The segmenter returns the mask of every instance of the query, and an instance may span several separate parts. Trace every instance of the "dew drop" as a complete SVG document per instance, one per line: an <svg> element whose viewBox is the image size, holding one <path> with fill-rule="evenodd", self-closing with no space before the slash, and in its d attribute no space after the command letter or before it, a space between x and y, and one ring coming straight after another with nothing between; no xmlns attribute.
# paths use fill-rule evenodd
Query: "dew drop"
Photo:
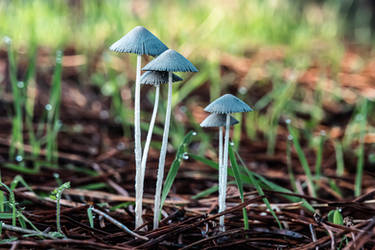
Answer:
<svg viewBox="0 0 375 250"><path fill-rule="evenodd" d="M21 162L23 159L24 158L20 155L17 155L16 158L15 158L17 162Z"/></svg>
<svg viewBox="0 0 375 250"><path fill-rule="evenodd" d="M17 87L19 88L23 88L24 86L24 82L20 81L17 82Z"/></svg>
<svg viewBox="0 0 375 250"><path fill-rule="evenodd" d="M291 140L289 141L293 140L293 136L289 134L288 136L288 140Z"/></svg>
<svg viewBox="0 0 375 250"><path fill-rule="evenodd" d="M193 131L192 135L195 136L197 135L197 132Z"/></svg>
<svg viewBox="0 0 375 250"><path fill-rule="evenodd" d="M286 124L290 124L291 122L291 120L289 119L287 119L285 120Z"/></svg>
<svg viewBox="0 0 375 250"><path fill-rule="evenodd" d="M238 92L242 95L246 94L247 92L247 88L242 86L242 87L239 88Z"/></svg>
<svg viewBox="0 0 375 250"><path fill-rule="evenodd" d="M321 136L325 137L326 135L326 131L325 130L321 130L320 133Z"/></svg>
<svg viewBox="0 0 375 250"><path fill-rule="evenodd" d="M233 146L235 145L234 142L230 142L230 145Z"/></svg>
<svg viewBox="0 0 375 250"><path fill-rule="evenodd" d="M4 43L9 44L13 41L12 40L10 37L6 36L3 38Z"/></svg>
<svg viewBox="0 0 375 250"><path fill-rule="evenodd" d="M46 110L48 111L52 110L52 105L50 104L46 104L45 107Z"/></svg>
<svg viewBox="0 0 375 250"><path fill-rule="evenodd" d="M184 152L182 157L184 160L188 160L189 158L188 153L186 152Z"/></svg>

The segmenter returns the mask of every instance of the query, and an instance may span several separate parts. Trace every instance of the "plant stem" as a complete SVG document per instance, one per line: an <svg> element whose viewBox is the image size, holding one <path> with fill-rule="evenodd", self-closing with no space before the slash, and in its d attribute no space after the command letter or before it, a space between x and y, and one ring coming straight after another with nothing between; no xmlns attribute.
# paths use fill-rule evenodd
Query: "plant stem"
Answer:
<svg viewBox="0 0 375 250"><path fill-rule="evenodd" d="M227 177L228 156L229 138L230 120L230 116L228 113L226 116L226 128L225 132L224 151L224 156L222 161L221 172L221 176L219 176L219 213L224 211L226 208L225 200L226 200ZM220 228L220 230L224 232L225 231L224 220L224 216L221 216L219 220Z"/></svg>
<svg viewBox="0 0 375 250"><path fill-rule="evenodd" d="M152 137L152 134L156 118L159 100L160 86L161 85L157 85L156 88L155 96L154 107L149 127L145 145L143 150L141 166L141 175L140 190L143 190L144 186L144 181L146 166L148 154L149 149ZM137 216L142 214L142 204L143 192L139 193L139 198L136 202L140 204L136 205L137 209L140 209L136 213ZM143 224L142 219L142 217L140 216L139 221L137 220L140 224L140 225L136 224L136 228L142 225Z"/></svg>
<svg viewBox="0 0 375 250"><path fill-rule="evenodd" d="M219 169L223 162L223 127L220 127L219 130L219 162L218 160L219 165Z"/></svg>
<svg viewBox="0 0 375 250"><path fill-rule="evenodd" d="M167 107L163 134L162 145L160 153L158 171L156 187L154 206L154 214L153 229L157 229L159 225L160 207L161 197L162 185L164 173L164 167L167 149L169 131L171 111L172 91L172 72L169 72L168 79L168 94Z"/></svg>
<svg viewBox="0 0 375 250"><path fill-rule="evenodd" d="M141 160L142 156L141 140L140 119L140 83L141 61L141 55L137 55L137 65L136 76L135 99L135 112L134 119L135 141L135 152L136 174L135 186L136 198L136 209L135 207L136 218L135 225L137 227L143 224L142 219L142 213L139 214L139 211L142 212L142 207L137 207L142 205L142 196L143 190L141 189L143 181L142 180Z"/></svg>

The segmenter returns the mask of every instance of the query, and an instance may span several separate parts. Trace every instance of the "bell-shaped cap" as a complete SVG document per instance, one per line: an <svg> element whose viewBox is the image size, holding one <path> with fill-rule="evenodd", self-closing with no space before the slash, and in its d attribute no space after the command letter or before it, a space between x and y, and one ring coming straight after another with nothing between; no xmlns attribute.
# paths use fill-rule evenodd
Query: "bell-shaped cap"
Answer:
<svg viewBox="0 0 375 250"><path fill-rule="evenodd" d="M218 114L212 113L214 114L210 114L200 125L202 127L222 127L226 126L226 114ZM239 123L239 121L234 118L235 117L230 116L230 126L232 126Z"/></svg>
<svg viewBox="0 0 375 250"><path fill-rule="evenodd" d="M211 113L226 114L230 113L245 112L253 111L247 104L238 98L230 94L225 94L214 101L207 106L204 110Z"/></svg>
<svg viewBox="0 0 375 250"><path fill-rule="evenodd" d="M140 83L143 84L157 85L161 84L168 83L168 74L170 73L163 71L148 71L141 75ZM176 74L172 74L172 82L182 81L183 79L177 75Z"/></svg>
<svg viewBox="0 0 375 250"><path fill-rule="evenodd" d="M188 60L183 56L179 53L174 50L170 49L169 49L164 52L154 59L143 68L143 70L148 71L157 71L178 72L198 72L197 68Z"/></svg>
<svg viewBox="0 0 375 250"><path fill-rule="evenodd" d="M142 26L138 26L134 28L119 40L110 46L110 50L117 52L128 53L132 53L140 55L145 55L158 56L169 48L163 43L155 36L152 33Z"/></svg>

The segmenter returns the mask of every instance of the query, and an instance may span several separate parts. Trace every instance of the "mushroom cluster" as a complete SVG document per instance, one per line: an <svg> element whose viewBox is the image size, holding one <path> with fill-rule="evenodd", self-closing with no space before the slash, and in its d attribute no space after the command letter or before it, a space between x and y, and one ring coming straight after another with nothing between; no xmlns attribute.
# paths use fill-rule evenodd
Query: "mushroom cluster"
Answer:
<svg viewBox="0 0 375 250"><path fill-rule="evenodd" d="M142 206L144 179L148 152L152 136L152 132L156 119L160 89L160 84L168 82L168 97L163 136L162 147L160 153L154 207L154 229L158 228L159 223L160 205L162 184L164 173L164 167L168 141L171 112L172 92L172 82L183 80L172 72L197 72L196 67L182 55L166 46L155 36L145 28L141 26L137 26L116 42L110 46L110 50L117 52L137 54L137 64L134 103L134 129L135 151L136 174L135 189L136 196L135 209L135 227L139 227L143 224L142 215ZM140 119L140 84L153 84L156 88L154 108L150 123L143 154L142 153ZM142 54L157 57L142 69L147 72L141 77L141 58Z"/></svg>
<svg viewBox="0 0 375 250"><path fill-rule="evenodd" d="M238 123L238 121L231 116L232 113L246 112L253 111L248 105L238 98L230 94L225 94L214 101L207 106L204 110L207 112L214 113L209 116L201 123L201 127L219 127L219 172L219 213L224 211L226 209L226 205L225 200L226 200L227 178L228 155L229 139L229 135L230 127ZM225 232L224 217L225 216L221 216L219 220L220 230ZM223 149L222 130L225 125L225 136L224 147Z"/></svg>
<svg viewBox="0 0 375 250"><path fill-rule="evenodd" d="M172 83L183 80L172 72L198 72L197 68L188 60L182 55L174 50L168 48L160 40L144 27L138 26L133 29L110 47L110 50L117 52L137 54L137 63L134 102L134 129L136 176L135 185L136 200L135 205L135 227L138 228L143 224L142 215L142 205L144 182L147 160L147 158L157 114L160 92L160 84L168 83L167 107L166 111L162 143L159 159L154 205L153 229L158 228L161 205L161 195L170 124L172 101ZM227 177L229 134L230 127L240 122L234 118L229 114L240 112L248 112L253 110L245 103L233 95L227 94L217 99L206 107L205 111L212 113L200 125L203 127L219 127L219 212L224 211L226 207L225 202L226 197ZM154 106L145 144L144 149L142 154L140 119L140 112L141 96L140 94L141 84L149 84L155 86L155 97ZM142 55L147 55L157 57L142 68L145 73L141 76L141 59ZM219 218L221 231L225 231L224 222L224 215ZM225 126L225 140L223 146L223 129Z"/></svg>

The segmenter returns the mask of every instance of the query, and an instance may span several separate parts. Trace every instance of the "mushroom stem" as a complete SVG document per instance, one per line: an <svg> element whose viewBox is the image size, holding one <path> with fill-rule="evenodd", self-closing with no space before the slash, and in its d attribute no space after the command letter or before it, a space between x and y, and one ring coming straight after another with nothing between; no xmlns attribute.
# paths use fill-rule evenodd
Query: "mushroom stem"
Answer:
<svg viewBox="0 0 375 250"><path fill-rule="evenodd" d="M226 209L226 205L225 201L226 199L227 179L228 154L229 140L230 119L230 115L226 113L226 128L225 132L224 151L224 156L222 161L221 172L219 178L219 213L224 211ZM220 230L224 232L225 231L224 220L224 216L221 216L219 220Z"/></svg>
<svg viewBox="0 0 375 250"><path fill-rule="evenodd" d="M136 173L135 189L136 195L136 209L135 207L136 219L135 224L137 228L143 224L142 217L142 196L143 190L142 186L143 181L142 179L141 162L142 154L141 141L140 118L140 87L141 65L141 55L137 55L137 66L136 75L135 98L135 105L134 110L135 108L134 121L134 126L135 134L134 132L135 142L135 151Z"/></svg>
<svg viewBox="0 0 375 250"><path fill-rule="evenodd" d="M161 207L160 208L161 198L162 185L164 173L164 167L167 149L169 131L171 111L172 89L172 72L169 72L168 79L168 93L167 106L163 136L162 143L159 160L157 179L155 197L154 204L154 208L153 229L157 229L159 225L159 219Z"/></svg>
<svg viewBox="0 0 375 250"><path fill-rule="evenodd" d="M218 160L219 165L219 169L220 171L223 161L223 127L219 127L219 162Z"/></svg>
<svg viewBox="0 0 375 250"><path fill-rule="evenodd" d="M160 86L161 85L156 85L156 88L154 106L153 111L149 127L145 145L143 150L141 166L141 175L140 190L143 190L144 186L144 182L146 166L148 154L149 149L152 137L152 134L156 118L159 100ZM138 210L137 209L136 214L142 214L142 203L143 193L142 191L139 198L137 201L138 205L135 206ZM142 220L141 216L139 220Z"/></svg>
<svg viewBox="0 0 375 250"><path fill-rule="evenodd" d="M221 181L220 180L221 179L223 174L222 170L223 166L223 127L219 127L219 157L218 161L219 167L219 184L220 184ZM219 185L219 195L220 193L221 195L222 191L220 191L221 186Z"/></svg>

